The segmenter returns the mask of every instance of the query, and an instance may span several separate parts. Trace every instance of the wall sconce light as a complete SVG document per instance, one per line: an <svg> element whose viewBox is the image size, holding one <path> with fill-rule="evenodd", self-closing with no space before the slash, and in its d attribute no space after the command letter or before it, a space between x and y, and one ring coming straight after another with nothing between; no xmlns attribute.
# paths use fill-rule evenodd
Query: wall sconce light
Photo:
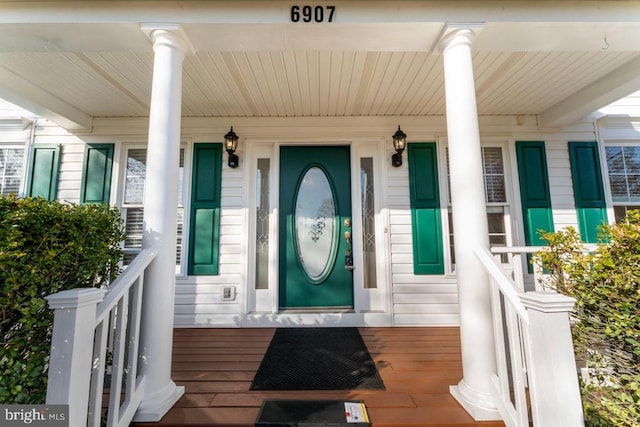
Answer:
<svg viewBox="0 0 640 427"><path fill-rule="evenodd" d="M392 166L396 167L400 167L402 164L402 153L406 147L406 141L407 135L400 129L399 125L397 130L392 137L393 139L393 146L396 152L396 153L392 155Z"/></svg>
<svg viewBox="0 0 640 427"><path fill-rule="evenodd" d="M224 139L225 150L227 151L228 155L228 166L232 168L237 168L239 164L239 157L235 154L234 154L237 148L238 142L238 138L237 134L233 131L232 125L229 132L225 134Z"/></svg>

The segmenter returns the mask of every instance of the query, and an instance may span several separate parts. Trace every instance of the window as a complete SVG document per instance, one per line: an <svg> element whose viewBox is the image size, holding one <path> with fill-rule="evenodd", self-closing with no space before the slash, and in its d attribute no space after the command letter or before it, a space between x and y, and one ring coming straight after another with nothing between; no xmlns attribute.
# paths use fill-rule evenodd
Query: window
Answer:
<svg viewBox="0 0 640 427"><path fill-rule="evenodd" d="M503 152L501 147L482 147L483 172L488 225L490 246L495 247L507 246L508 242L508 221L509 205L507 199L506 183L504 165ZM455 269L454 234L451 209L451 196L449 190L449 210L448 214L450 250L452 269ZM449 156L448 149L446 153L448 183L450 188ZM506 253L502 257L502 263L508 262Z"/></svg>
<svg viewBox="0 0 640 427"><path fill-rule="evenodd" d="M270 177L270 159L266 158L258 158L257 163L256 192L256 278L255 289L268 289L269 249L270 212L269 205L270 189L269 185Z"/></svg>
<svg viewBox="0 0 640 427"><path fill-rule="evenodd" d="M612 199L614 206L615 221L617 222L621 220L625 217L628 210L636 209L640 208L640 146L608 146L605 149L608 174Z"/></svg>
<svg viewBox="0 0 640 427"><path fill-rule="evenodd" d="M125 221L125 230L126 236L124 244L124 264L128 265L139 252L142 246L144 209L143 202L146 174L146 148L127 148L126 153L126 165L124 191L122 210L123 217ZM176 272L180 272L182 253L182 233L184 213L183 198L184 166L184 149L180 149L180 158L178 184L177 233Z"/></svg>
<svg viewBox="0 0 640 427"><path fill-rule="evenodd" d="M19 193L23 174L24 148L20 147L9 147L0 147L0 195L17 194Z"/></svg>
<svg viewBox="0 0 640 427"><path fill-rule="evenodd" d="M373 157L362 157L360 161L361 191L362 219L362 231L364 266L364 288L377 288L376 267L376 253L375 218L375 201L373 163Z"/></svg>

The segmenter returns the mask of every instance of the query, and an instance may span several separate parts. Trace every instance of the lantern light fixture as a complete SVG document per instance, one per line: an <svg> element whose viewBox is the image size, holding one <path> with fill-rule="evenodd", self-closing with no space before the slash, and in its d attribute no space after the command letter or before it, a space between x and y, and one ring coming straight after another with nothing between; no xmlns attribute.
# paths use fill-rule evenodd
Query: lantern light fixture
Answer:
<svg viewBox="0 0 640 427"><path fill-rule="evenodd" d="M402 153L406 147L406 140L407 136L401 129L398 125L398 130L392 135L393 141L393 146L396 153L392 155L392 166L396 167L400 167L402 164Z"/></svg>
<svg viewBox="0 0 640 427"><path fill-rule="evenodd" d="M239 138L235 132L234 133L233 128L231 125L230 131L225 134L224 139L224 143L225 149L228 154L228 166L232 168L237 168L239 164L239 157L235 153L238 143Z"/></svg>

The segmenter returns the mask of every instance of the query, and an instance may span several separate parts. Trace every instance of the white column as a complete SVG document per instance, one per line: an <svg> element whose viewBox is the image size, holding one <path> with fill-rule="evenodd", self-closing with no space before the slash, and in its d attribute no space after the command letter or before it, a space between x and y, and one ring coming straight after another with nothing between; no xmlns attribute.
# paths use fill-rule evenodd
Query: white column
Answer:
<svg viewBox="0 0 640 427"><path fill-rule="evenodd" d="M483 172L471 50L474 33L470 28L449 28L449 32L442 38L441 47L444 57L444 67L449 159L456 270L458 288L463 374L463 378L458 385L450 387L450 392L467 411L477 420L494 420L500 418L490 391L489 375L496 372L496 367L488 276L473 251L478 247L489 248L489 241L483 179Z"/></svg>
<svg viewBox="0 0 640 427"><path fill-rule="evenodd" d="M182 65L188 44L180 33L178 26L153 26L142 28L147 30L153 42L154 59L144 203L144 225L143 248L158 247L158 254L147 270L143 295L141 342L141 372L146 375L145 394L134 421L158 421L184 393L184 387L177 387L171 379L171 371L174 305L178 182L181 118Z"/></svg>

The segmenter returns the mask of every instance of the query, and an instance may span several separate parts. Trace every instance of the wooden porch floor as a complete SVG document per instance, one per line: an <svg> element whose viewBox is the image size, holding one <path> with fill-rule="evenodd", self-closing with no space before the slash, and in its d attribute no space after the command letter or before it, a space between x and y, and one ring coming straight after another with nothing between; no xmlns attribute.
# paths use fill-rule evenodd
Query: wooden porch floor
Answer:
<svg viewBox="0 0 640 427"><path fill-rule="evenodd" d="M462 376L458 328L360 328L361 333L384 381L387 390L344 391L249 391L250 384L276 329L251 329L176 329L174 333L173 378L177 384L185 386L186 393L159 423L138 423L137 426L181 426L186 425L253 426L263 399L273 398L286 399L320 399L365 400L373 427L428 426L504 426L503 422L475 422L449 394L449 386L458 383Z"/></svg>

